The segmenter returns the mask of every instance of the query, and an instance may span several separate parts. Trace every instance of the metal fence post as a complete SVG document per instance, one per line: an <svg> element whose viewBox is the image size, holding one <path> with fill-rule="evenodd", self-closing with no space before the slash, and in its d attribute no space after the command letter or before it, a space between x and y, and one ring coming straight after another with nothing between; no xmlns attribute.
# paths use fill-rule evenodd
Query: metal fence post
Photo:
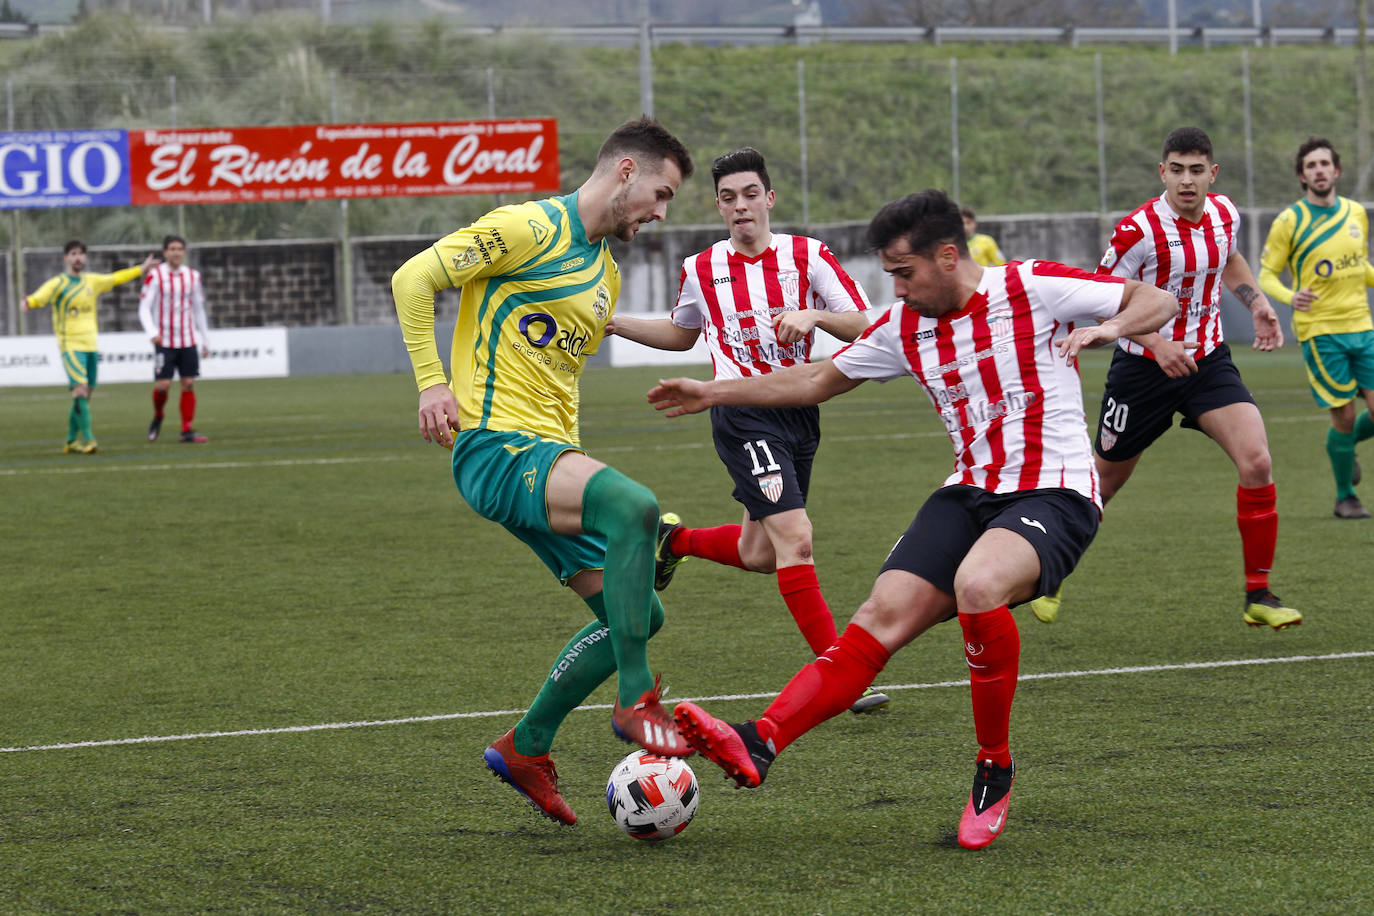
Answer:
<svg viewBox="0 0 1374 916"><path fill-rule="evenodd" d="M950 62L951 131L952 178L951 183L951 195L957 203L960 199L960 160L958 118L958 96L957 57L951 57Z"/></svg>
<svg viewBox="0 0 1374 916"><path fill-rule="evenodd" d="M1106 148L1106 130L1104 96L1104 82L1101 52L1094 52L1094 66L1097 132L1097 152L1099 176L1099 212L1104 215L1108 212L1108 190Z"/></svg>
<svg viewBox="0 0 1374 916"><path fill-rule="evenodd" d="M799 124L801 193L802 201L802 222L805 227L810 227L809 197L809 172L807 138L804 60L798 59L797 64Z"/></svg>
<svg viewBox="0 0 1374 916"><path fill-rule="evenodd" d="M175 128L179 127L178 109L175 74L170 74L169 79L169 92L171 115L171 126ZM177 204L176 209L177 234L183 238L186 234L185 225L185 204Z"/></svg>
<svg viewBox="0 0 1374 916"><path fill-rule="evenodd" d="M640 27L639 53L640 91L642 114L652 116L654 108L652 68L651 28L648 10L648 0L643 1L644 12Z"/></svg>
<svg viewBox="0 0 1374 916"><path fill-rule="evenodd" d="M1248 48L1241 48L1244 135L1246 182L1246 204L1249 211L1249 229L1247 235L1247 246L1252 257L1256 257L1259 250L1259 228L1256 216L1254 152L1252 106L1252 88Z"/></svg>
<svg viewBox="0 0 1374 916"><path fill-rule="evenodd" d="M352 266L353 261L349 223L349 199L341 198L339 202L339 266L336 281L336 292L342 307L342 323L346 325L355 324ZM332 121L337 121L337 107L336 74L331 70L330 77L330 115Z"/></svg>
<svg viewBox="0 0 1374 916"><path fill-rule="evenodd" d="M11 223L12 273L13 294L11 298L9 328L22 335L26 332L26 318L27 308L24 302L24 268L22 254L20 213L18 208L11 210ZM7 129L12 132L15 128L15 115L13 93L13 79L6 79Z"/></svg>

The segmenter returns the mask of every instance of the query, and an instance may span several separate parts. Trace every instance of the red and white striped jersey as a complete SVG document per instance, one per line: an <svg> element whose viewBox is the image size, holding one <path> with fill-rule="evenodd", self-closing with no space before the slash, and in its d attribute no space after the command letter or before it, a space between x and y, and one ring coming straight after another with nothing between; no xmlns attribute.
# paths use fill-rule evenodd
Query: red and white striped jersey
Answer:
<svg viewBox="0 0 1374 916"><path fill-rule="evenodd" d="M684 260L678 299L670 317L674 325L702 329L717 379L750 377L809 360L815 332L791 345L779 346L773 326L774 319L785 312L811 308L840 312L867 310L870 302L862 288L848 275L828 247L814 238L773 233L769 248L754 258L738 253L728 238Z"/></svg>
<svg viewBox="0 0 1374 916"><path fill-rule="evenodd" d="M185 264L174 270L164 262L151 269L145 277L139 303L139 320L148 337L161 337L161 346L175 348L208 346L208 326L201 274Z"/></svg>
<svg viewBox="0 0 1374 916"><path fill-rule="evenodd" d="M1220 303L1221 273L1237 249L1240 218L1236 205L1225 195L1207 194L1202 220L1194 224L1180 216L1162 196L1146 203L1118 222L1097 272L1143 281L1173 294L1179 302L1180 314L1159 330L1160 336L1180 342L1196 341L1202 346L1192 354L1197 358L1211 353L1223 340ZM1153 358L1152 352L1123 336L1117 344L1128 352Z"/></svg>
<svg viewBox="0 0 1374 916"><path fill-rule="evenodd" d="M1001 494L1048 487L1074 490L1101 507L1100 489L1085 419L1078 371L1057 355L1056 342L1072 331L1075 321L1107 319L1120 310L1126 282L1120 278L1093 274L1054 262L1034 260L985 269L978 290L960 310L937 318L924 317L898 301L856 341L833 356L834 366L849 378L886 380L909 374L922 385L943 420L955 451L954 469L943 485L964 484Z"/></svg>

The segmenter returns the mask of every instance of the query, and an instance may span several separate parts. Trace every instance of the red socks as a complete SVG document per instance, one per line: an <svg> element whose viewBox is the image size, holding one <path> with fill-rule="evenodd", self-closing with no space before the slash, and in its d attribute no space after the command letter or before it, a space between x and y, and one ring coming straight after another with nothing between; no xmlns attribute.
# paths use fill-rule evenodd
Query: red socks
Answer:
<svg viewBox="0 0 1374 916"><path fill-rule="evenodd" d="M746 569L739 555L739 543L742 527L738 524L708 528L680 528L674 531L668 546L672 553L680 557L689 556L702 558L725 565Z"/></svg>
<svg viewBox="0 0 1374 916"><path fill-rule="evenodd" d="M837 631L832 614L821 592L813 564L779 568L776 573L779 590L797 625L814 655L819 656L826 652L836 641Z"/></svg>
<svg viewBox="0 0 1374 916"><path fill-rule="evenodd" d="M168 392L164 390L160 390L155 388L152 393L155 417L161 419L164 415L164 408L168 398Z"/></svg>
<svg viewBox="0 0 1374 916"><path fill-rule="evenodd" d="M966 659L969 666L971 695L976 736L980 746L978 760L991 760L1003 768L1011 765L1009 746L1009 716L1017 682L1020 648L1019 633L1008 607L1004 605L987 612L972 614L959 613L958 618L964 634Z"/></svg>
<svg viewBox="0 0 1374 916"><path fill-rule="evenodd" d="M193 419L195 410L196 400L194 390L182 390L180 397L180 412L183 432L190 431L193 427Z"/></svg>
<svg viewBox="0 0 1374 916"><path fill-rule="evenodd" d="M816 725L848 709L883 669L891 654L879 641L859 625L851 623L825 653L798 672L755 724L764 741L772 740L774 751L780 751Z"/></svg>
<svg viewBox="0 0 1374 916"><path fill-rule="evenodd" d="M1240 532L1245 570L1246 591L1268 588L1269 576L1275 554L1278 524L1276 506L1276 485L1272 483L1263 487L1253 488L1237 487L1237 524Z"/></svg>

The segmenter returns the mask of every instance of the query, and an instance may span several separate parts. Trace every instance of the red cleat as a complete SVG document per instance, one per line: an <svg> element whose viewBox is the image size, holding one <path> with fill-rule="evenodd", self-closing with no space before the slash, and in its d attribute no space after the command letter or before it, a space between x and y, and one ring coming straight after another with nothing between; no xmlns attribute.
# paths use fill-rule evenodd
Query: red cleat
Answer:
<svg viewBox="0 0 1374 916"><path fill-rule="evenodd" d="M687 757L693 752L679 732L671 717L661 703L660 676L657 676L653 687L646 691L635 704L628 708L621 708L617 700L613 710L612 728L617 737L629 743L636 743L652 753L668 757Z"/></svg>
<svg viewBox="0 0 1374 916"><path fill-rule="evenodd" d="M752 788L760 785L776 755L771 747L760 738L753 722L748 722L735 726L715 718L698 706L688 701L675 706L674 717L680 732L692 747L724 770L727 776L734 779L738 786Z"/></svg>
<svg viewBox="0 0 1374 916"><path fill-rule="evenodd" d="M517 790L547 817L568 825L575 824L578 818L559 793L557 786L557 774L553 763L548 754L529 756L520 754L514 750L512 729L488 747L484 754L485 764L496 776Z"/></svg>
<svg viewBox="0 0 1374 916"><path fill-rule="evenodd" d="M1014 761L1010 767L1002 767L989 760L980 760L977 765L973 788L959 824L958 839L960 846L969 849L981 849L992 843L1000 834L1005 826L1011 790L1015 773Z"/></svg>

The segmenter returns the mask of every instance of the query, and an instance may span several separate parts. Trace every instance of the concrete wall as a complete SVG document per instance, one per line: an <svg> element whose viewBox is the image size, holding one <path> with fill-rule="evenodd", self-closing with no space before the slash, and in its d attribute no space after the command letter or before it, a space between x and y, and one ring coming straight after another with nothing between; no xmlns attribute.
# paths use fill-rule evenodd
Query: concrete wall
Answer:
<svg viewBox="0 0 1374 916"><path fill-rule="evenodd" d="M212 327L329 327L347 325L341 243L330 238L285 241L191 244L187 261L203 272ZM643 230L634 245L611 242L624 277L620 309L631 312L663 312L670 309L676 295L682 260L723 237L723 226L676 226L655 224ZM982 217L979 228L997 239L1003 251L1012 258L1042 257L1090 269L1097 263L1118 213L1106 218L1094 213ZM389 279L396 266L433 243L431 236L359 238L349 243L354 326L396 326ZM810 233L824 240L876 303L890 301L892 285L864 244L865 222L811 226ZM128 284L101 297L101 330L136 331L138 284ZM156 242L143 246L91 246L88 270L108 272L140 262L146 253L158 247ZM27 293L63 268L60 249L43 248L23 251L24 288ZM1257 272L1259 239L1278 211L1261 210L1247 215L1242 250ZM1241 343L1253 339L1249 313L1224 293L1223 318L1226 335ZM0 291L0 335L19 334L18 305L7 282ZM25 334L51 334L51 317L47 309L27 313L23 318ZM436 298L436 320L450 324L456 319L458 296L447 290ZM778 232L801 232L800 227L777 225ZM9 275L10 252L0 256ZM318 357L324 361L329 348L321 343ZM321 336L322 340L355 338Z"/></svg>

